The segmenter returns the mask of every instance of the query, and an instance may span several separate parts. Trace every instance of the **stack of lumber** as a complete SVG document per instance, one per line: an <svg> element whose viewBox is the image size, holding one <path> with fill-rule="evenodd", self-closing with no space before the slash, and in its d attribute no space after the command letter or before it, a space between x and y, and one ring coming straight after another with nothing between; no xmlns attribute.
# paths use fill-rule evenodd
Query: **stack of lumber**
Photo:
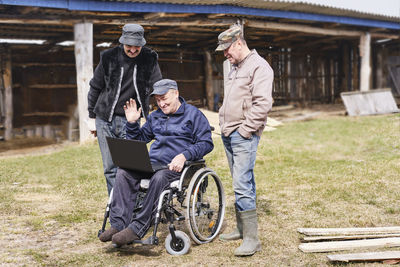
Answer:
<svg viewBox="0 0 400 267"><path fill-rule="evenodd" d="M205 115L209 122L211 126L215 129L213 132L213 137L219 136L221 131L219 125L219 117L218 112L216 112L205 109L200 108L200 109L204 115ZM273 118L269 117L268 117L266 126L263 131L271 131L276 130L276 127L281 126L283 123Z"/></svg>
<svg viewBox="0 0 400 267"><path fill-rule="evenodd" d="M299 228L298 232L304 235L301 239L302 243L299 245L299 249L306 253L324 252L341 251L357 249L374 249L396 247L400 247L400 227L382 227L360 228ZM345 254L327 255L328 259L335 262L364 261L383 261L387 263L395 263L400 262L400 251L385 251L383 252L375 252L361 253Z"/></svg>

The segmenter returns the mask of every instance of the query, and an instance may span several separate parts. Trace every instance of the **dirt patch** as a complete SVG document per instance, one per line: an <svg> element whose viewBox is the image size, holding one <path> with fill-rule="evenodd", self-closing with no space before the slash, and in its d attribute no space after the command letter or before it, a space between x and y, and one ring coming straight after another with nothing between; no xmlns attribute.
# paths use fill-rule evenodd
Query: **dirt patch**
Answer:
<svg viewBox="0 0 400 267"><path fill-rule="evenodd" d="M17 138L7 141L0 141L0 158L20 156L33 155L46 154L54 152L63 148L67 145L75 144L68 141L60 142L62 143L57 143L53 140L44 138Z"/></svg>
<svg viewBox="0 0 400 267"><path fill-rule="evenodd" d="M319 104L317 105L311 105L307 107L301 107L294 105L281 106L273 107L270 113L269 112L270 117L274 118L279 121L283 122L298 121L315 119L320 118L324 118L334 116L346 116L346 110L343 104L333 104L327 105Z"/></svg>
<svg viewBox="0 0 400 267"><path fill-rule="evenodd" d="M50 139L42 138L15 138L8 141L1 141L0 144L0 153L10 150L14 150L18 149L35 147L42 146L46 146L51 144L55 144L55 141Z"/></svg>
<svg viewBox="0 0 400 267"><path fill-rule="evenodd" d="M62 222L57 221L54 215L69 212L73 204L70 199L64 195L54 193L52 186L45 184L23 184L25 185L14 185L21 190L14 195L16 206L23 205L24 209L18 216L12 215L1 216L0 225L0 258L2 262L1 266L31 266L40 263L46 265L51 262L53 258L65 253L80 253L84 250L89 250L98 249L98 246L87 244L87 239L93 235L93 222L77 223L72 226L64 226ZM38 190L45 190L45 193L35 192L31 192Z"/></svg>

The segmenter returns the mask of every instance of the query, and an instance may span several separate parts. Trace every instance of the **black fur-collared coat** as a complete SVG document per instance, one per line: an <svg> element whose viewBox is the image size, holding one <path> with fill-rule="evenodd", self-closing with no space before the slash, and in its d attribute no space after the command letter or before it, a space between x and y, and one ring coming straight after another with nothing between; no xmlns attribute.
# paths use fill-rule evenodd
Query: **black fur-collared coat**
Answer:
<svg viewBox="0 0 400 267"><path fill-rule="evenodd" d="M93 78L90 82L90 89L88 95L88 109L90 118L96 118L97 115L104 120L111 122L113 116L116 103L117 103L121 88L121 82L123 75L122 65L119 59L119 53L124 53L122 46L118 46L101 52L99 65L96 67ZM143 47L140 53L135 59L137 70L135 80L137 87L136 89L139 96L136 102L142 107L143 115L147 117L149 110L149 99L152 88L152 83L161 79L161 73L158 64L158 56L156 52L147 47Z"/></svg>

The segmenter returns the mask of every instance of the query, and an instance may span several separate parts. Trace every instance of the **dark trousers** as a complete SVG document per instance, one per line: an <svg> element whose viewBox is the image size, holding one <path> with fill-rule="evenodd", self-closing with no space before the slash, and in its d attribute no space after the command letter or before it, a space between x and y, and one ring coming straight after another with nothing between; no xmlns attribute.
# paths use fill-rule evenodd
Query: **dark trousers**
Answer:
<svg viewBox="0 0 400 267"><path fill-rule="evenodd" d="M110 208L110 225L120 231L128 227L132 229L138 237L142 238L147 232L151 225L152 220L157 208L157 206L161 192L168 188L171 182L179 179L181 174L167 169L160 170L153 174L131 171L118 168L115 182L113 190L113 197ZM134 220L131 223L132 214L140 184L140 179L151 179L148 190L144 199L142 208L136 216Z"/></svg>

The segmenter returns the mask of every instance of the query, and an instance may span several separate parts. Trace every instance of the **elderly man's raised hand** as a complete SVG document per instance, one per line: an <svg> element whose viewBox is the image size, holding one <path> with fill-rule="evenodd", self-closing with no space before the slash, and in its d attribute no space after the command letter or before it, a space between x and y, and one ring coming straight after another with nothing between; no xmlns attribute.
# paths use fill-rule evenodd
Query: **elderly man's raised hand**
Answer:
<svg viewBox="0 0 400 267"><path fill-rule="evenodd" d="M136 101L134 99L130 98L130 100L126 102L126 103L124 106L125 115L128 122L133 123L137 121L140 117L141 113L141 108L137 109Z"/></svg>

